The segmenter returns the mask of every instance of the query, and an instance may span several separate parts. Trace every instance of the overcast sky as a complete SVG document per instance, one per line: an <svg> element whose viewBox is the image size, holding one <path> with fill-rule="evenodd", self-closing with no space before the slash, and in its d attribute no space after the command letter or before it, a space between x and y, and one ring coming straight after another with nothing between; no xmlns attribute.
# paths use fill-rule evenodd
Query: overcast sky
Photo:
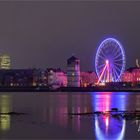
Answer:
<svg viewBox="0 0 140 140"><path fill-rule="evenodd" d="M119 40L124 47L126 52L127 67L130 66L135 65L135 59L138 58L140 59L140 1L136 1L134 2L130 1L116 2L110 1L106 2L102 1L98 2L97 1L81 2L79 1L75 2L57 1L59 0L51 2L47 1L38 2L40 1L29 1L23 2L11 1L4 2L0 1L0 54L8 54L11 58L12 68L28 68L35 67L39 68L56 67L54 68L60 67L64 70L66 65L66 60L73 54L79 58L81 62L81 70L94 70L94 61L95 55L97 48L103 39L107 37L114 37Z"/></svg>

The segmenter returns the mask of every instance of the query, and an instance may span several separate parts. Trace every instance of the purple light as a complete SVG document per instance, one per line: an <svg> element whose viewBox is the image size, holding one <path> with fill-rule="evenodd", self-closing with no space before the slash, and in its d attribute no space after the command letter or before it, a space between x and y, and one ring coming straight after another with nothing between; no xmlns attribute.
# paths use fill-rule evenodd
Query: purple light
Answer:
<svg viewBox="0 0 140 140"><path fill-rule="evenodd" d="M106 60L106 64L109 64L109 60Z"/></svg>
<svg viewBox="0 0 140 140"><path fill-rule="evenodd" d="M100 78L102 72L101 72L105 66L106 65L108 65L108 68L109 74L105 74L108 72L104 72L104 74L102 77L101 82L104 81L112 80L110 81L115 82L119 81L121 74L124 72L125 68L125 53L123 47L119 41L113 38L108 38L106 39L102 42L97 50L96 56L95 59L95 67L98 78ZM104 75L110 75L108 76L110 77L109 79ZM103 80L104 78L105 80ZM107 78L108 80L106 80Z"/></svg>

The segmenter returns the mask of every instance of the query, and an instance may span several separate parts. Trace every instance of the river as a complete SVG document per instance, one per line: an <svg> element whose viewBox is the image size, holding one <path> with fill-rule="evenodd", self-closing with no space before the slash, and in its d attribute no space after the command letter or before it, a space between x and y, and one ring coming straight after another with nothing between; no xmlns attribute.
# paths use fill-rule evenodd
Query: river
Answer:
<svg viewBox="0 0 140 140"><path fill-rule="evenodd" d="M132 93L126 92L85 92L45 92L33 92L31 93L17 92L15 93L0 93L0 113L1 111L0 120L0 139L62 139L82 139L109 140L131 140L140 139L140 120L137 119L133 120L118 119L107 116L81 115L69 115L72 113L85 113L97 111L108 111L112 108L117 108L122 111L129 111L140 110L140 93L136 92ZM20 115L12 114L5 114L9 112L16 112Z"/></svg>

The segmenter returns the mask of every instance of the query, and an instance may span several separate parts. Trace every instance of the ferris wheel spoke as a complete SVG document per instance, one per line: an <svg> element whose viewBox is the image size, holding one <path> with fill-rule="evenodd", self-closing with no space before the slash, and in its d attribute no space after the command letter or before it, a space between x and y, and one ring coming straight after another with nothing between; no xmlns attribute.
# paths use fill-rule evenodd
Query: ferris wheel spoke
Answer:
<svg viewBox="0 0 140 140"><path fill-rule="evenodd" d="M112 81L112 70L110 69L109 77L109 81Z"/></svg>
<svg viewBox="0 0 140 140"><path fill-rule="evenodd" d="M117 71L121 73L122 69L122 66L118 66L114 65L114 66Z"/></svg>
<svg viewBox="0 0 140 140"><path fill-rule="evenodd" d="M122 66L123 65L115 62L113 63L118 66Z"/></svg>
<svg viewBox="0 0 140 140"><path fill-rule="evenodd" d="M112 70L112 75L113 83L115 81L116 75L115 76L114 67Z"/></svg>
<svg viewBox="0 0 140 140"><path fill-rule="evenodd" d="M117 80L119 76L116 69L114 69L114 73L116 77L116 81Z"/></svg>
<svg viewBox="0 0 140 140"><path fill-rule="evenodd" d="M121 55L122 57L122 54L118 54L113 56L115 57L112 59L116 59L120 57Z"/></svg>
<svg viewBox="0 0 140 140"><path fill-rule="evenodd" d="M103 61L105 58L105 57L100 55L97 56L100 57Z"/></svg>
<svg viewBox="0 0 140 140"><path fill-rule="evenodd" d="M115 67L117 69L115 71L117 75L117 79L118 79L120 74L118 74L118 72L120 73L122 73L120 72L122 70L118 69L118 67ZM118 72L117 71L118 71Z"/></svg>
<svg viewBox="0 0 140 140"><path fill-rule="evenodd" d="M117 53L119 51L118 46L114 45L114 53Z"/></svg>
<svg viewBox="0 0 140 140"><path fill-rule="evenodd" d="M115 69L114 70L117 77L116 79L120 78L119 77L119 75Z"/></svg>
<svg viewBox="0 0 140 140"><path fill-rule="evenodd" d="M102 64L97 67L99 68L106 66L104 65L106 64Z"/></svg>
<svg viewBox="0 0 140 140"><path fill-rule="evenodd" d="M119 67L123 66L120 64L118 66L114 65L115 68L120 71Z"/></svg>
<svg viewBox="0 0 140 140"><path fill-rule="evenodd" d="M114 62L124 61L122 60L124 59L116 59L118 60L114 60Z"/></svg>
<svg viewBox="0 0 140 140"><path fill-rule="evenodd" d="M117 44L116 48L117 46L117 51L116 49L115 54L118 54L116 53L121 52L121 50L119 46Z"/></svg>
<svg viewBox="0 0 140 140"><path fill-rule="evenodd" d="M118 52L114 54L114 59L115 59L122 55L121 52ZM119 51L120 51L120 50L119 49Z"/></svg>
<svg viewBox="0 0 140 140"><path fill-rule="evenodd" d="M114 50L116 50L116 46L112 47L112 50L111 51L113 55L116 51Z"/></svg>
<svg viewBox="0 0 140 140"><path fill-rule="evenodd" d="M116 45L114 45L114 49L113 49L112 53L115 53L117 49Z"/></svg>
<svg viewBox="0 0 140 140"><path fill-rule="evenodd" d="M107 48L106 47L105 45L102 49L103 50L100 50L101 53L105 58L106 56L105 52Z"/></svg>
<svg viewBox="0 0 140 140"><path fill-rule="evenodd" d="M105 58L106 57L103 51L100 51L101 55Z"/></svg>
<svg viewBox="0 0 140 140"><path fill-rule="evenodd" d="M114 57L116 57L122 55L120 52L116 52L118 53L114 53Z"/></svg>
<svg viewBox="0 0 140 140"><path fill-rule="evenodd" d="M114 77L114 82L117 82L117 75L115 71L114 70L115 79Z"/></svg>

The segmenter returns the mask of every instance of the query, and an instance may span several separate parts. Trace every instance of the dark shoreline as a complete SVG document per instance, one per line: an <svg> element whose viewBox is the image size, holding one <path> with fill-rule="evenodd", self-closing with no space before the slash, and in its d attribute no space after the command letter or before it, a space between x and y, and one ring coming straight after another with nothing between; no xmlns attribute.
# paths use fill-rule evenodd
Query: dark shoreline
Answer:
<svg viewBox="0 0 140 140"><path fill-rule="evenodd" d="M0 92L140 92L140 88L131 88L133 87L128 88L124 87L126 88L119 88L113 87L115 88L107 87L62 87L55 89L54 89L47 87L34 87L36 86L30 87L8 87L10 86L6 87L7 86L3 87L0 87Z"/></svg>

